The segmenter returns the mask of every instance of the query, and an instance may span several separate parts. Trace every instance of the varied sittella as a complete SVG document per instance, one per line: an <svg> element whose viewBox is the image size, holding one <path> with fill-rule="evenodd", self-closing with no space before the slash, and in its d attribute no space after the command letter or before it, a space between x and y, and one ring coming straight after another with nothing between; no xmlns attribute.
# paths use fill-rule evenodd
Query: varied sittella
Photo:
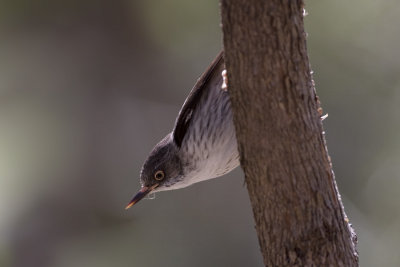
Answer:
<svg viewBox="0 0 400 267"><path fill-rule="evenodd" d="M229 172L239 165L239 158L230 102L226 81L223 52L221 52L206 71L199 79L191 91L179 113L173 130L154 147L142 168L140 176L141 188L125 208L128 209L149 193L183 188L198 182L218 177Z"/></svg>

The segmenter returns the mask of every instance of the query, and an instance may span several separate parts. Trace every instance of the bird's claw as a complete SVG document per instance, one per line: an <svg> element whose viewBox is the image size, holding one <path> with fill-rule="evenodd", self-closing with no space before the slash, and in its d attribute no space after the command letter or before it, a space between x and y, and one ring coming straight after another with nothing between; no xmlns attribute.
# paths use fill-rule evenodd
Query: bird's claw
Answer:
<svg viewBox="0 0 400 267"><path fill-rule="evenodd" d="M228 89L228 80L227 73L226 69L224 69L221 74L223 79L223 82L221 88L223 91L227 91Z"/></svg>

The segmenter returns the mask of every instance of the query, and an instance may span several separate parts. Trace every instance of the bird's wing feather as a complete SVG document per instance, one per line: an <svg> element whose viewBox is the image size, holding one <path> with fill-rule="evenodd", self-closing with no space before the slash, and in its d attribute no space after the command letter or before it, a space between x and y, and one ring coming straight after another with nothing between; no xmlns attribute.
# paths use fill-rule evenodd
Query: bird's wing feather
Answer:
<svg viewBox="0 0 400 267"><path fill-rule="evenodd" d="M201 77L198 80L192 89L190 93L182 107L177 118L173 132L173 138L178 147L181 147L182 142L189 127L195 111L196 107L203 95L205 95L207 90L214 89L213 84L215 79L222 79L221 73L221 67L224 63L223 55L223 51L221 51Z"/></svg>

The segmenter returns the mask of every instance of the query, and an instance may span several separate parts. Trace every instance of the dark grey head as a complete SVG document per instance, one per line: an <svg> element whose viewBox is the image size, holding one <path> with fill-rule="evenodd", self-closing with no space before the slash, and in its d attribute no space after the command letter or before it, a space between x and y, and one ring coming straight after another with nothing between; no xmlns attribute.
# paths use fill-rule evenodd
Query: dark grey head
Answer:
<svg viewBox="0 0 400 267"><path fill-rule="evenodd" d="M129 208L140 200L150 192L161 191L179 181L183 174L181 161L178 154L179 149L172 138L172 133L170 133L154 147L144 164L141 171L140 180L142 187L140 191L133 198L126 208Z"/></svg>
<svg viewBox="0 0 400 267"><path fill-rule="evenodd" d="M172 138L170 133L161 141L155 146L147 159L144 164L141 171L140 179L142 186L146 187L150 187L158 184L156 191L161 191L162 187L167 187L175 182L182 174L182 168L180 159L178 155L179 150Z"/></svg>

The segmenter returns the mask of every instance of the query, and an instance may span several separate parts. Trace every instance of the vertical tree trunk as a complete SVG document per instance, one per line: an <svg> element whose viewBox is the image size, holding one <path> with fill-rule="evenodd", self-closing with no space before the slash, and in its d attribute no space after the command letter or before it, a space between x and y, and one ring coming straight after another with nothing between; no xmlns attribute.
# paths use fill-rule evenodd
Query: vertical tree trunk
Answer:
<svg viewBox="0 0 400 267"><path fill-rule="evenodd" d="M318 98L315 93L308 60L303 22L303 0L298 0L221 0L221 11L226 67L241 161L253 209L260 246L266 266L358 266L358 255L355 247L356 237L344 212L325 144Z"/></svg>

